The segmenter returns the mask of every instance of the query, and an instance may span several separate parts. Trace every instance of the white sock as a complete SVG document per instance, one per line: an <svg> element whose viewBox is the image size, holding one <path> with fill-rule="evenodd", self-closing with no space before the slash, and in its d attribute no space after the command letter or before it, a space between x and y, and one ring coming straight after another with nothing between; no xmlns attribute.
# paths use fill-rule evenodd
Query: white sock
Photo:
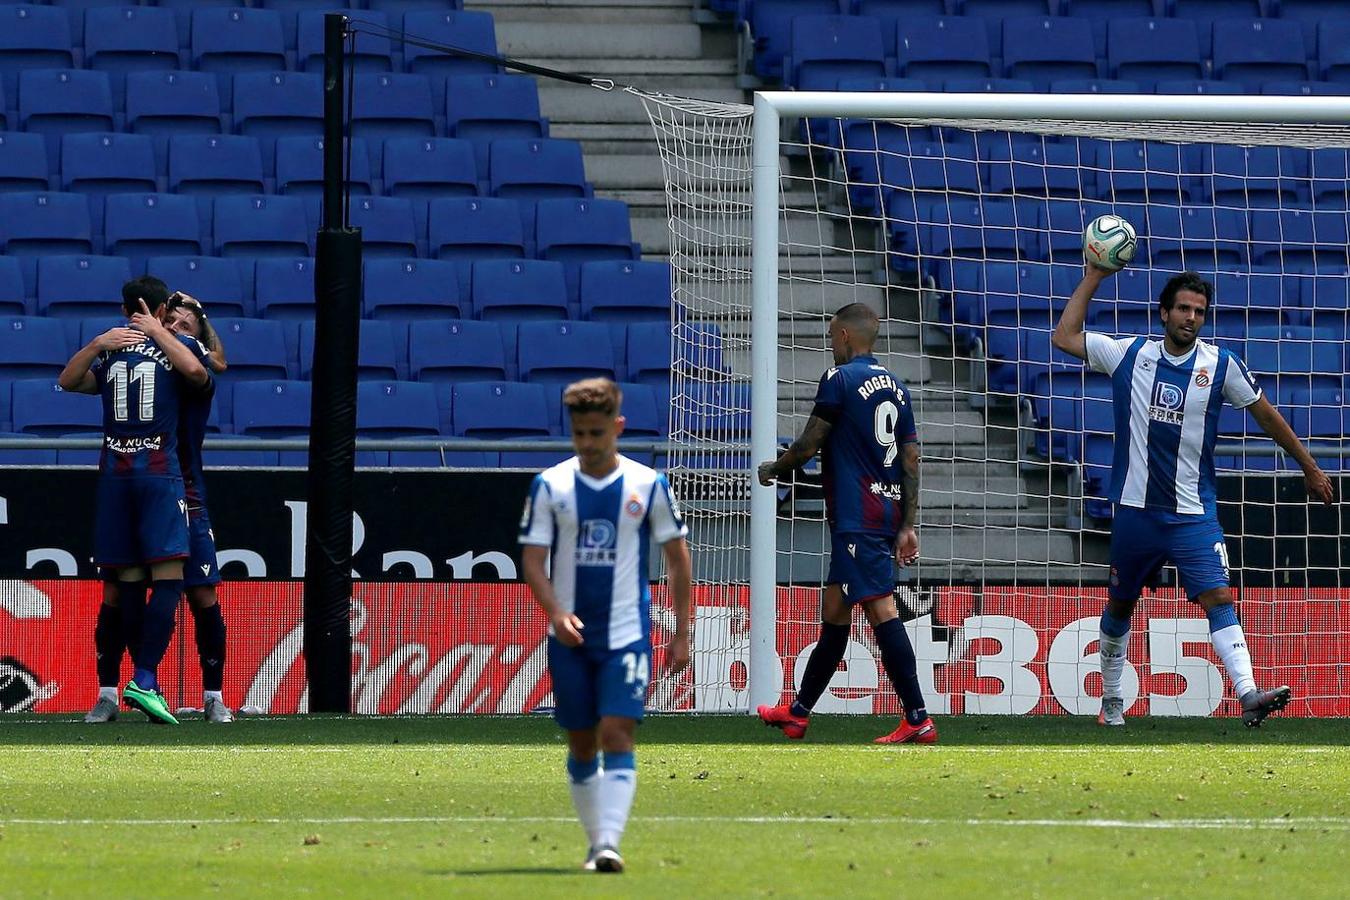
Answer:
<svg viewBox="0 0 1350 900"><path fill-rule="evenodd" d="M1103 697L1122 697L1121 688L1122 675L1127 656L1130 634L1127 630L1124 634L1117 636L1108 635L1104 632L1100 632L1100 660L1103 683Z"/></svg>
<svg viewBox="0 0 1350 900"><path fill-rule="evenodd" d="M567 763L570 790L573 804L591 847L596 846L600 812L600 795L602 776L598 757L583 763L569 757Z"/></svg>
<svg viewBox="0 0 1350 900"><path fill-rule="evenodd" d="M1255 688L1251 657L1245 641L1245 637L1241 624L1233 624L1212 632L1211 637L1214 648L1223 662L1226 671L1233 684L1235 696L1240 699Z"/></svg>
<svg viewBox="0 0 1350 900"><path fill-rule="evenodd" d="M99 689L99 699L107 699L115 703L118 701L118 688L114 686L101 686Z"/></svg>
<svg viewBox="0 0 1350 900"><path fill-rule="evenodd" d="M599 796L599 827L595 846L619 846L634 798L636 786L636 772L634 755L630 753L606 753Z"/></svg>
<svg viewBox="0 0 1350 900"><path fill-rule="evenodd" d="M205 702L213 699L223 704L223 695L221 691L204 691L203 696Z"/></svg>

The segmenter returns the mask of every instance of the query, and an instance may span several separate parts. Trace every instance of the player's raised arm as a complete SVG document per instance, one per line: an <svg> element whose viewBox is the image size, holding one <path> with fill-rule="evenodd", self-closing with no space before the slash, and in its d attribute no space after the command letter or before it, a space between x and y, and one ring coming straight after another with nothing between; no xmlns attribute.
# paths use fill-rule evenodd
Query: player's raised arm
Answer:
<svg viewBox="0 0 1350 900"><path fill-rule="evenodd" d="M195 334L208 353L205 363L215 374L223 373L228 369L228 365L223 344L208 317L201 302L197 298L182 292L176 292L169 300L171 310L182 309L195 320L196 329L189 331L179 328L172 329L179 333Z"/></svg>
<svg viewBox="0 0 1350 900"><path fill-rule="evenodd" d="M210 375L202 363L180 340L178 336L168 329L155 315L150 312L144 300L138 300L139 310L131 316L131 323L159 346L175 368L188 383L196 387L203 387L208 383Z"/></svg>
<svg viewBox="0 0 1350 900"><path fill-rule="evenodd" d="M1305 483L1309 496L1327 505L1333 504L1334 490L1330 479L1320 468L1278 410L1263 394L1247 407L1253 418L1267 435L1298 462L1304 473Z"/></svg>
<svg viewBox="0 0 1350 900"><path fill-rule="evenodd" d="M1083 277L1075 289L1059 319L1052 337L1053 345L1064 352L1083 360L1088 358L1084 328L1088 305L1102 281L1112 273L1091 264L1085 264Z"/></svg>
<svg viewBox="0 0 1350 900"><path fill-rule="evenodd" d="M789 477L792 472L813 458L823 444L831 429L831 423L814 414L808 420L802 434L774 461L761 463L758 469L758 479L761 485L770 486L777 480Z"/></svg>
<svg viewBox="0 0 1350 900"><path fill-rule="evenodd" d="M140 343L145 337L134 329L126 327L116 327L98 336L74 354L58 377L58 385L65 391L93 394L99 393L97 381L91 369L101 352L118 350Z"/></svg>

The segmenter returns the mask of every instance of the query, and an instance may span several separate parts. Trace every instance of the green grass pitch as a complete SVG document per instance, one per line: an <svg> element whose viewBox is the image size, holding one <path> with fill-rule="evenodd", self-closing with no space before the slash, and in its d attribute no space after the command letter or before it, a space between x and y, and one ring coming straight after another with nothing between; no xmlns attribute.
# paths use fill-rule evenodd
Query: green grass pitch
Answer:
<svg viewBox="0 0 1350 900"><path fill-rule="evenodd" d="M623 848L629 871L619 877L580 873L584 841L570 809L561 736L546 717L255 718L220 727L192 721L177 729L149 726L137 713L109 726L84 726L71 718L6 716L0 723L0 896L638 897L781 896L806 897L1347 897L1350 888L1350 721L1274 719L1255 732L1232 720L1134 719L1126 729L1106 731L1087 719L970 717L939 720L942 742L932 747L878 748L868 741L894 726L891 720L819 716L804 742L793 742L745 717L653 717L639 730L639 792Z"/></svg>

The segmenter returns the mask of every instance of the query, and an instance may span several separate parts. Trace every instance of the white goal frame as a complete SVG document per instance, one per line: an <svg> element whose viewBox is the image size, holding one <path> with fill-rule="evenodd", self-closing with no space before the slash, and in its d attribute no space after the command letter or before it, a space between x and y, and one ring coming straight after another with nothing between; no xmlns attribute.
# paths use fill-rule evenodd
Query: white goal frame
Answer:
<svg viewBox="0 0 1350 900"><path fill-rule="evenodd" d="M937 120L956 125L964 121L1005 128L1021 123L1122 123L1146 127L1188 123L1192 140L1196 124L1221 123L1234 126L1221 136L1226 143L1283 144L1303 134L1315 142L1328 139L1317 127L1350 124L1350 97L1180 95L896 93L803 92L771 91L756 93L753 106L752 247L751 438L752 466L777 455L780 172L782 120L806 117ZM759 486L752 473L750 539L750 620L749 713L759 705L779 702L783 667L776 648L777 606L776 601L777 561L775 488ZM1343 133L1334 142L1345 147Z"/></svg>

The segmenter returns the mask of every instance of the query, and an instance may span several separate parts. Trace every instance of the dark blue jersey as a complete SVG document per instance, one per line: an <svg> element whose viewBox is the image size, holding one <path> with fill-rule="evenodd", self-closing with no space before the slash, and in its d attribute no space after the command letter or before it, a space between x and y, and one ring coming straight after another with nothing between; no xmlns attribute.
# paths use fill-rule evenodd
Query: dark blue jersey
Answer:
<svg viewBox="0 0 1350 900"><path fill-rule="evenodd" d="M821 378L812 414L832 424L822 450L822 472L828 519L835 533L868 533L895 536L903 520L903 470L900 449L903 444L917 442L918 438L908 389L871 355L862 355L844 365L828 370Z"/></svg>
<svg viewBox="0 0 1350 900"><path fill-rule="evenodd" d="M178 436L178 456L185 487L185 495L189 508L197 509L206 507L206 496L203 473L202 447L211 410L215 386L213 379L200 390L188 392L183 399L180 414ZM201 362L206 365L204 354Z"/></svg>
<svg viewBox="0 0 1350 900"><path fill-rule="evenodd" d="M100 461L100 474L120 476L161 476L182 477L177 451L180 405L183 397L193 390L174 369L166 354L150 338L140 343L123 349L101 353L93 368L103 401L104 444ZM200 357L205 353L192 337L179 336L179 340Z"/></svg>

